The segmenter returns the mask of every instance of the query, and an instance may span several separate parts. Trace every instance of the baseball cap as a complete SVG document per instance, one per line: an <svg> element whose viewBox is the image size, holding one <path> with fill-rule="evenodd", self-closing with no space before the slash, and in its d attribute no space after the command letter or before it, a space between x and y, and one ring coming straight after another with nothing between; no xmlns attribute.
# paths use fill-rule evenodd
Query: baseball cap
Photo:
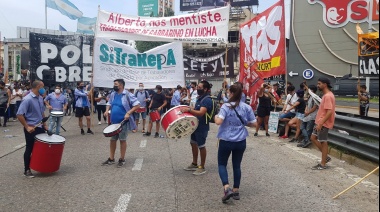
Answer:
<svg viewBox="0 0 380 212"><path fill-rule="evenodd" d="M330 80L328 78L322 77L317 80L323 83L328 84L326 85L330 88L332 88L331 83L330 85Z"/></svg>

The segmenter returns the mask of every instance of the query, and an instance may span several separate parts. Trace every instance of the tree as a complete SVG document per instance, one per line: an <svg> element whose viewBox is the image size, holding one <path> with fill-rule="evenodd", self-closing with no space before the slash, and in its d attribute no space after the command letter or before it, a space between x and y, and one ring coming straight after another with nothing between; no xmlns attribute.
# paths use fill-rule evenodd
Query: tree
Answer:
<svg viewBox="0 0 380 212"><path fill-rule="evenodd" d="M141 41L136 41L136 49L140 52L144 52L154 48L158 46L160 46L165 44L168 42L161 42ZM174 15L174 11L170 8L165 8L165 17L175 16ZM162 12L160 12L157 17L161 17L163 16ZM151 17L153 17L153 13L152 11Z"/></svg>

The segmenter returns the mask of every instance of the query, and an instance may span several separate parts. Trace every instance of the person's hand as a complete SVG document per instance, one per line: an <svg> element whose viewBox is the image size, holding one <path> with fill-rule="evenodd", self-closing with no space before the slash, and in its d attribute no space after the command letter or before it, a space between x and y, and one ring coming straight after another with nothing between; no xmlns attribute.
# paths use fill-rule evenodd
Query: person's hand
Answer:
<svg viewBox="0 0 380 212"><path fill-rule="evenodd" d="M124 117L125 120L128 120L130 118L130 114L128 113L126 113Z"/></svg>
<svg viewBox="0 0 380 212"><path fill-rule="evenodd" d="M46 107L50 110L54 109L52 107L52 106L51 107L50 105Z"/></svg>
<svg viewBox="0 0 380 212"><path fill-rule="evenodd" d="M322 124L318 124L315 128L317 132L320 132L323 126Z"/></svg>
<svg viewBox="0 0 380 212"><path fill-rule="evenodd" d="M160 107L156 109L159 111L161 111L162 108Z"/></svg>
<svg viewBox="0 0 380 212"><path fill-rule="evenodd" d="M28 133L31 133L35 131L34 127L30 126L29 127L28 125L26 129Z"/></svg>
<svg viewBox="0 0 380 212"><path fill-rule="evenodd" d="M104 113L104 117L108 117L109 115L109 111L107 111Z"/></svg>
<svg viewBox="0 0 380 212"><path fill-rule="evenodd" d="M310 113L306 112L304 113L304 117L308 116L309 114Z"/></svg>
<svg viewBox="0 0 380 212"><path fill-rule="evenodd" d="M48 131L48 127L45 123L43 126L46 131Z"/></svg>

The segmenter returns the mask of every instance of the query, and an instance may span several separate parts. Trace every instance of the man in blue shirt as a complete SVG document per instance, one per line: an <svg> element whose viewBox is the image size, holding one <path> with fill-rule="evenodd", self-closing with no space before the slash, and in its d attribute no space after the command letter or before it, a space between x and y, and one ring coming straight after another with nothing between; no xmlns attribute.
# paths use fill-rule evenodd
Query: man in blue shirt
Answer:
<svg viewBox="0 0 380 212"><path fill-rule="evenodd" d="M198 85L197 92L199 96L194 109L191 108L187 109L182 109L182 112L188 112L197 117L198 117L199 123L197 128L191 136L190 143L192 148L193 160L192 164L184 169L188 171L196 171L192 174L197 175L201 175L206 173L205 166L206 157L207 153L205 143L206 145L206 139L208 135L209 128L209 118L206 117L207 114L211 114L213 109L213 104L212 100L209 95L210 85L207 81L201 81ZM199 149L201 160L201 165L198 166L198 149Z"/></svg>
<svg viewBox="0 0 380 212"><path fill-rule="evenodd" d="M171 106L170 104L171 108L172 108L176 106L179 106L180 104L181 95L181 91L182 87L179 85L178 84L177 88L173 94L173 96L171 100Z"/></svg>
<svg viewBox="0 0 380 212"><path fill-rule="evenodd" d="M87 133L89 134L93 134L93 133L90 128L91 124L90 109L90 104L89 99L91 91L89 92L85 91L84 88L84 83L82 82L77 82L77 86L79 86L75 89L74 96L75 94L76 105L75 116L80 119L79 120L79 125L81 130L81 134L84 135L85 133L83 129L83 116L85 116L87 121L87 129L88 127Z"/></svg>
<svg viewBox="0 0 380 212"><path fill-rule="evenodd" d="M67 99L65 95L61 94L61 88L58 84L55 88L55 89L54 93L50 93L45 99L45 104L47 108L48 108L50 112L54 112L56 111L63 112L67 110L67 106L68 104ZM61 116L55 116L51 115L50 120L48 132L49 130L50 134L53 130L55 124L56 126L56 130L55 134L59 136L60 132L61 124L63 119L63 115Z"/></svg>
<svg viewBox="0 0 380 212"><path fill-rule="evenodd" d="M120 158L117 166L118 168L122 167L125 163L125 157L127 146L126 139L128 134L128 130L136 130L136 125L134 119L133 113L140 107L140 103L135 96L131 93L124 89L125 85L125 81L122 79L116 79L114 82L114 91L110 95L109 102L108 100L106 111L104 115L107 117L109 115L109 111L111 108L111 124L118 124L125 120L124 124L122 126L122 131L118 134L110 138L110 157L101 165L110 165L115 163L115 153L117 144L117 140L120 140Z"/></svg>
<svg viewBox="0 0 380 212"><path fill-rule="evenodd" d="M143 111L134 113L135 117L136 125L136 130L132 132L136 132L138 130L138 126L140 114L143 120L143 126L142 133L145 133L146 118L147 112L147 102L151 101L148 91L144 90L144 86L143 83L139 83L139 88L136 92L135 95L138 100L140 103L140 109Z"/></svg>
<svg viewBox="0 0 380 212"><path fill-rule="evenodd" d="M17 117L20 122L24 127L24 131L26 143L26 146L24 154L24 164L25 168L24 175L29 178L33 178L34 176L31 171L29 165L30 167L30 160L35 140L35 136L38 134L45 133L45 129L48 129L45 123L43 123L43 129L39 124L45 116L44 115L45 106L44 105L42 96L45 92L44 83L40 81L34 81L32 84L32 89L30 93L25 97L21 103L17 113Z"/></svg>

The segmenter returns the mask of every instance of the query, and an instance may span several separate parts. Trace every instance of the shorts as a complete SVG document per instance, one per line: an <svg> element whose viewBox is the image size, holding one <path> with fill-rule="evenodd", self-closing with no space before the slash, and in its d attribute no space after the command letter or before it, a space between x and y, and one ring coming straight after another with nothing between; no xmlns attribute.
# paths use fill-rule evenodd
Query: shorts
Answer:
<svg viewBox="0 0 380 212"><path fill-rule="evenodd" d="M299 113L297 112L295 117L302 121L304 117L304 114L303 113Z"/></svg>
<svg viewBox="0 0 380 212"><path fill-rule="evenodd" d="M193 144L197 144L199 149L204 148L206 143L206 139L208 135L208 131L201 132L197 132L197 131L192 134L191 133L191 138L190 143Z"/></svg>
<svg viewBox="0 0 380 212"><path fill-rule="evenodd" d="M80 118L84 116L90 116L90 112L89 107L76 107L75 116L76 117Z"/></svg>
<svg viewBox="0 0 380 212"><path fill-rule="evenodd" d="M286 118L290 119L294 118L296 114L292 112L287 112L289 113L284 113L280 115L279 119L283 119Z"/></svg>
<svg viewBox="0 0 380 212"><path fill-rule="evenodd" d="M257 110L257 116L261 118L263 118L267 116L270 116L271 108L267 107L269 108L263 107L258 107Z"/></svg>
<svg viewBox="0 0 380 212"><path fill-rule="evenodd" d="M142 119L144 119L145 121L147 114L147 112L137 113L135 112L134 114L135 120L139 120L139 119L141 115Z"/></svg>
<svg viewBox="0 0 380 212"><path fill-rule="evenodd" d="M325 127L322 127L321 131L318 132L316 129L317 125L315 125L313 130L312 135L316 135L319 142L327 142L328 138L328 133L329 129Z"/></svg>
<svg viewBox="0 0 380 212"><path fill-rule="evenodd" d="M130 127L129 128L129 123L127 123L122 126L122 130L119 134L112 136L110 140L112 141L116 141L118 140L122 141L126 141L128 135L128 131Z"/></svg>

